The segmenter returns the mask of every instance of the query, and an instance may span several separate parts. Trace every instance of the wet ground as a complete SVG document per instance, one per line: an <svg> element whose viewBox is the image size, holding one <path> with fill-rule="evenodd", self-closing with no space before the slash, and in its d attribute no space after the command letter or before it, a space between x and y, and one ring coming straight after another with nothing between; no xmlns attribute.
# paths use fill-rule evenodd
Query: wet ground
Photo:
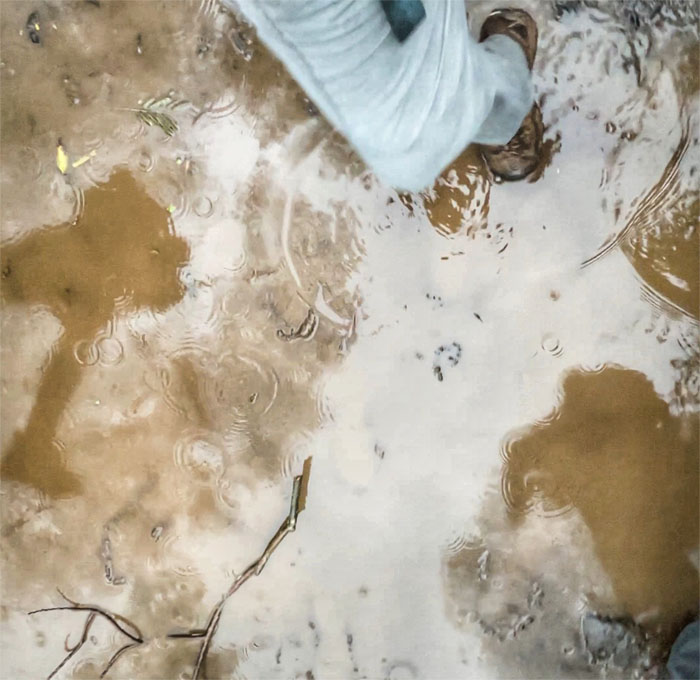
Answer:
<svg viewBox="0 0 700 680"><path fill-rule="evenodd" d="M58 676L80 678L118 678L209 678L660 677L670 641L698 613L698 413L700 409L700 351L698 337L698 5L681 1L566 1L528 3L541 28L535 82L546 128L546 152L534 182L493 185L476 150L467 149L428 192L406 196L380 184L256 39L252 29L215 1L3 1L0 5L2 268L2 678L45 678L69 655ZM196 662L212 607L262 551L288 513L294 478L312 457L304 510L267 562L229 598L199 667ZM495 2L470 4L470 20L477 27Z"/></svg>

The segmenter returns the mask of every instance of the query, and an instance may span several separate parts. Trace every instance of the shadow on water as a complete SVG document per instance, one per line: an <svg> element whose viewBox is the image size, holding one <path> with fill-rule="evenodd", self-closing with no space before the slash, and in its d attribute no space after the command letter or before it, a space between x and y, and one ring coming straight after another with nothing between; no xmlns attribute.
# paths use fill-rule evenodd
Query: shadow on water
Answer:
<svg viewBox="0 0 700 680"><path fill-rule="evenodd" d="M689 616L697 612L699 593L697 571L689 559L692 552L697 550L699 529L698 419L673 417L668 406L655 392L651 383L642 373L609 366L598 372L573 371L564 378L562 403L551 417L527 430L515 433L504 447L503 491L511 517L516 518L531 510L556 514L575 507L590 531L597 556L610 579L621 611L663 635L672 635Z"/></svg>
<svg viewBox="0 0 700 680"><path fill-rule="evenodd" d="M2 297L5 302L45 306L61 321L63 330L52 351L42 375L35 401L24 430L16 433L2 460L2 477L29 484L51 496L71 496L80 490L80 481L64 464L62 447L55 437L62 415L81 378L83 369L75 350L82 343L88 342L119 313L145 308L164 310L178 302L183 296L183 288L179 279L179 269L189 258L189 248L184 240L174 235L170 214L147 195L127 171L114 172L108 183L86 190L84 211L76 222L34 232L16 243L10 243L2 249Z"/></svg>

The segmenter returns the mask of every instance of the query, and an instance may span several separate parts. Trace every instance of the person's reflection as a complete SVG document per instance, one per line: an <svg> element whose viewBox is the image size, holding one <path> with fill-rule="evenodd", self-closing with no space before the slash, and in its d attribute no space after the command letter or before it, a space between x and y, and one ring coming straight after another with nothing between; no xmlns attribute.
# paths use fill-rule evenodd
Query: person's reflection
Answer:
<svg viewBox="0 0 700 680"><path fill-rule="evenodd" d="M80 488L79 480L66 466L61 448L55 436L63 412L80 380L82 367L73 354L77 343L92 341L98 331L113 318L117 302L120 312L146 307L163 310L178 302L184 294L178 271L190 255L185 241L173 234L169 212L151 199L126 170L115 172L108 183L86 190L84 211L76 223L36 231L19 241L3 247L0 254L2 269L2 296L6 302L46 306L63 324L63 332L53 348L25 429L16 433L2 459L2 477L27 483L52 496L74 495Z"/></svg>

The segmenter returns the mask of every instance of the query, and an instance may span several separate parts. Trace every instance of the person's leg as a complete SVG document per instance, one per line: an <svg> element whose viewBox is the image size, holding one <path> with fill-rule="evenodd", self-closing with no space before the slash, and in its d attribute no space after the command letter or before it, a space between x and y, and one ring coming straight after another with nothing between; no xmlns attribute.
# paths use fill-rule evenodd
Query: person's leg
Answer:
<svg viewBox="0 0 700 680"><path fill-rule="evenodd" d="M379 0L237 0L244 15L256 26L259 36L279 58L325 116L346 137L381 179L398 188L417 191L431 185L439 173L470 143L505 144L512 138L533 104L527 58L518 43L506 36L496 36L480 44L469 34L464 4L449 0L432 0L424 3L426 16L402 43L394 36Z"/></svg>

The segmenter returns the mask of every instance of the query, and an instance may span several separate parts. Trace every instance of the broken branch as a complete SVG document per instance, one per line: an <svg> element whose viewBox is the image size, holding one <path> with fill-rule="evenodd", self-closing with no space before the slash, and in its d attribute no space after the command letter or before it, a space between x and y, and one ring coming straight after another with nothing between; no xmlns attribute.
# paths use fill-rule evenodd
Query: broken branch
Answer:
<svg viewBox="0 0 700 680"><path fill-rule="evenodd" d="M101 673L99 677L104 678L110 669L122 655L131 648L142 643L139 642L133 642L125 645L118 650L111 658Z"/></svg>
<svg viewBox="0 0 700 680"><path fill-rule="evenodd" d="M95 613L91 612L88 616L84 625L81 638L77 644L69 649L67 645L68 637L64 646L68 654L51 673L47 676L47 680L49 680L56 675L61 668L74 656L87 640L90 628L96 617Z"/></svg>
<svg viewBox="0 0 700 680"><path fill-rule="evenodd" d="M226 602L246 581L262 572L272 554L288 534L295 531L299 513L305 509L311 463L311 458L307 458L303 465L302 475L294 476L289 512L259 557L246 568L233 582L229 588L210 613L206 628L169 633L166 638L177 639L198 639L203 638L194 667L192 680L199 680L211 642L216 632ZM72 647L68 647L68 637L65 643L67 655L46 679L51 680L82 647L88 639L89 630L99 615L130 640L112 655L99 677L103 679L121 656L129 650L144 643L145 638L138 626L123 616L111 612L98 606L82 604L67 597L61 590L57 591L68 604L63 606L41 608L28 612L29 615L53 611L84 611L88 613L80 640Z"/></svg>
<svg viewBox="0 0 700 680"><path fill-rule="evenodd" d="M253 576L257 576L262 572L270 557L287 535L295 530L299 513L305 508L311 464L311 458L307 458L304 463L302 474L294 477L289 513L263 551L257 560L250 564L233 582L228 590L214 608L209 617L205 630L197 629L184 633L169 633L168 637L204 638L199 650L193 671L192 680L198 680L206 659L210 645L216 631L226 602L243 584Z"/></svg>
<svg viewBox="0 0 700 680"><path fill-rule="evenodd" d="M66 638L65 648L68 654L54 670L47 676L47 680L51 680L62 667L77 653L87 640L90 628L98 615L106 619L118 630L132 641L121 648L113 655L99 677L104 677L108 671L116 662L121 655L129 649L144 643L144 638L139 628L133 623L121 615L112 613L98 606L81 604L68 598L62 591L58 590L59 594L70 604L64 606L43 608L27 612L30 616L41 612L58 611L85 611L89 613L85 623L80 641L73 648L68 648L68 638Z"/></svg>

